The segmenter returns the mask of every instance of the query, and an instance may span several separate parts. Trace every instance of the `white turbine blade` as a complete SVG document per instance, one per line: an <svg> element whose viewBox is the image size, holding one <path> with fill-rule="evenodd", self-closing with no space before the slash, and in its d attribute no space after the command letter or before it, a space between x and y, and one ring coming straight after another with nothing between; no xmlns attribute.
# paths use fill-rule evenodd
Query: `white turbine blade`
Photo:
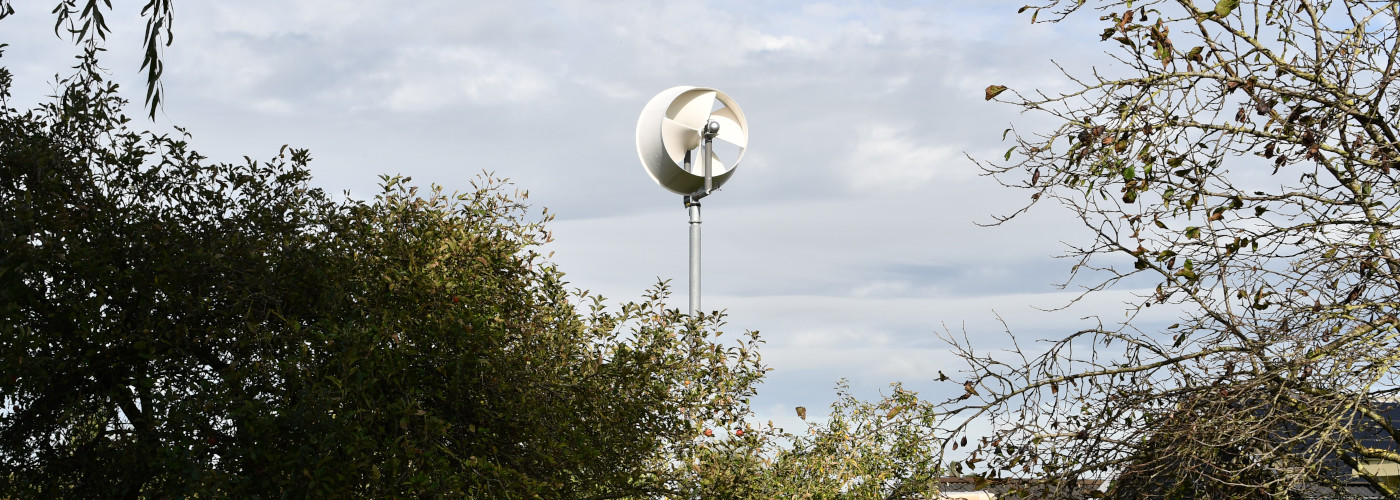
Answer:
<svg viewBox="0 0 1400 500"><path fill-rule="evenodd" d="M684 94L669 106L667 116L684 125L697 130L703 129L713 108L716 97L716 91L707 91L705 92L693 92Z"/></svg>
<svg viewBox="0 0 1400 500"><path fill-rule="evenodd" d="M727 107L717 111L709 117L709 120L717 122L720 126L717 138L735 145L741 148L745 148L747 144L747 133L740 125L732 111Z"/></svg>
<svg viewBox="0 0 1400 500"><path fill-rule="evenodd" d="M726 170L724 164L716 154L712 152L710 157L711 159L711 176L717 176L723 174ZM703 175L703 165L701 168L701 175Z"/></svg>
<svg viewBox="0 0 1400 500"><path fill-rule="evenodd" d="M701 141L700 129L690 127L669 118L662 120L661 132L664 148L676 165L683 165L683 160L686 152L698 147Z"/></svg>

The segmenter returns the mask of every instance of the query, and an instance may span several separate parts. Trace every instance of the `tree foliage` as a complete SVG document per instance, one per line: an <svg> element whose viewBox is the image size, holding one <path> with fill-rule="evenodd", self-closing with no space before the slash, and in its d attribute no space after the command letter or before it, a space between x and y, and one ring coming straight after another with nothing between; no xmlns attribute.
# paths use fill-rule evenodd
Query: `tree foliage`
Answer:
<svg viewBox="0 0 1400 500"><path fill-rule="evenodd" d="M1032 203L1053 201L1077 214L1093 237L1070 249L1079 283L1091 292L1123 282L1148 286L1122 323L1103 322L1043 346L1001 354L978 352L965 340L949 338L971 366L967 395L944 408L963 415L990 415L997 429L964 465L993 474L1041 475L1055 479L1118 478L1111 493L1126 498L1184 495L1205 498L1276 497L1306 486L1334 485L1353 469L1387 495L1398 494L1361 464L1376 461L1400 462L1400 435L1385 413L1396 402L1400 257L1395 240L1400 206L1397 59L1400 43L1400 2L1355 0L1081 1L1025 7L1035 23L1097 13L1112 64L1089 73L1065 73L1074 88L1053 95L991 86L985 96L1058 119L1058 127L1030 134L1011 129L1015 143L1004 161L982 165L1005 185L1030 190ZM1146 307L1180 310L1180 321L1168 327L1135 320Z"/></svg>
<svg viewBox="0 0 1400 500"><path fill-rule="evenodd" d="M940 445L931 438L940 418L936 407L898 384L894 384L891 393L871 402L856 399L843 380L837 387L838 396L827 416L808 418L805 406L795 409L805 428L796 434L774 426L771 420L764 427L746 422L729 432L706 430L716 440L696 456L688 487L680 498L829 499L932 499L941 485L937 482L943 470L939 457Z"/></svg>
<svg viewBox="0 0 1400 500"><path fill-rule="evenodd" d="M569 291L559 272L535 251L549 236L543 223L505 183L486 175L465 193L419 192L401 177L385 177L382 193L369 202L334 197L310 185L309 152L287 147L266 162L212 163L190 148L187 138L132 132L113 84L100 80L91 52L77 75L60 83L56 101L22 113L8 105L8 72L0 70L0 496L16 498L398 496L606 498L654 496L684 491L695 474L690 464L722 442L702 436L702 427L732 428L749 415L747 401L765 369L758 363L756 332L720 342L721 316L690 317L662 306L667 292L661 285L641 301L610 312L599 297Z"/></svg>
<svg viewBox="0 0 1400 500"><path fill-rule="evenodd" d="M843 381L838 387L838 399L831 404L831 414L824 420L809 422L806 434L790 436L783 447L776 449L766 474L766 491L758 498L799 497L805 494L817 498L850 498L921 499L937 493L943 466L939 459L940 447L932 433L941 422L936 408L899 384L894 385L890 394L873 402L857 400ZM805 408L798 411L805 421Z"/></svg>
<svg viewBox="0 0 1400 500"><path fill-rule="evenodd" d="M164 89L161 79L164 72L163 48L173 43L174 10L172 0L146 0L139 13L146 21L142 42L143 57L140 69L146 73L145 105L152 120L163 103ZM54 33L61 37L67 37L87 53L105 50L105 43L110 31L106 19L113 9L112 0L83 0L80 5L79 0L58 0L51 11L55 16ZM0 0L0 21L16 13L11 0Z"/></svg>

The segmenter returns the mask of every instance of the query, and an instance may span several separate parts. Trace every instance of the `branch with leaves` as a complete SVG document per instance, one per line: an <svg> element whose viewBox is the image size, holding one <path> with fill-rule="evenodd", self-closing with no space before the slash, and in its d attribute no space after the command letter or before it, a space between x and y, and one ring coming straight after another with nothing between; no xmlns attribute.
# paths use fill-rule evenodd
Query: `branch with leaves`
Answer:
<svg viewBox="0 0 1400 500"><path fill-rule="evenodd" d="M1062 125L1030 136L1012 127L1005 162L980 161L985 173L1008 187L1030 191L1028 205L998 220L1004 223L1036 205L1053 202L1082 219L1088 243L1069 247L1076 273L1069 282L1091 292L1128 281L1153 285L1128 305L1128 320L1079 331L1028 352L1018 345L1005 353L982 353L964 339L947 338L967 363L978 397L945 403L948 415L990 417L996 429L987 441L985 474L1117 480L1109 493L1124 498L1190 493L1215 498L1276 497L1313 485L1336 486L1354 471L1378 490L1394 494L1361 462L1392 457L1399 446L1388 420L1398 408L1396 304L1400 302L1400 263L1395 242L1400 206L1400 147L1394 127L1400 120L1400 91L1393 86L1400 43L1400 3L1355 0L1159 1L1055 2L1023 8L1038 23L1097 13L1105 28L1098 34L1116 65L1113 74L1065 75L1079 87L1053 95L990 85L984 97L1055 117ZM1154 306L1180 311L1180 322L1166 327L1136 321L1137 313Z"/></svg>

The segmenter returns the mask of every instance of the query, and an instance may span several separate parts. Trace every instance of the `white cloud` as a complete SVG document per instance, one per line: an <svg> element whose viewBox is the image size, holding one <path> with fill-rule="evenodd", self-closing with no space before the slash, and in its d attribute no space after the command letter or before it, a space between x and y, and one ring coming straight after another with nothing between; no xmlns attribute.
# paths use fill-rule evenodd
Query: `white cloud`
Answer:
<svg viewBox="0 0 1400 500"><path fill-rule="evenodd" d="M601 95L611 100L634 102L645 102L649 96L645 96L642 92L625 82L616 80L605 80L594 77L573 77L573 83L588 90L592 93Z"/></svg>
<svg viewBox="0 0 1400 500"><path fill-rule="evenodd" d="M928 183L937 177L956 175L948 164L958 159L957 150L949 146L935 146L926 141L917 140L908 128L883 124L860 125L854 147L833 164L838 174L854 190L863 192L892 190L905 191L925 188Z"/></svg>
<svg viewBox="0 0 1400 500"><path fill-rule="evenodd" d="M859 286L851 292L854 297L862 297L898 296L909 292L913 287L910 282L903 280L874 280Z"/></svg>
<svg viewBox="0 0 1400 500"><path fill-rule="evenodd" d="M812 53L814 44L809 40L791 35L775 35L759 33L753 33L740 42L746 50L758 52L787 52Z"/></svg>
<svg viewBox="0 0 1400 500"><path fill-rule="evenodd" d="M401 53L391 68L377 74L374 78L388 81L391 88L383 103L392 111L418 111L444 108L460 104L491 105L527 102L541 99L550 94L554 87L552 76L533 66L487 49L475 47L414 47Z"/></svg>

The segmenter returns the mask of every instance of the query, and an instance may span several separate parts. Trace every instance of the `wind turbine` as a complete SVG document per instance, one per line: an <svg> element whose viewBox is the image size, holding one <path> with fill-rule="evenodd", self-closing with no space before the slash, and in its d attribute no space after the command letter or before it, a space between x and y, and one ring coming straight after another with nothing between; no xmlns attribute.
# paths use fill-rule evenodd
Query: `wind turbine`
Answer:
<svg viewBox="0 0 1400 500"><path fill-rule="evenodd" d="M714 192L732 176L747 147L748 125L742 111L732 98L720 91L704 87L678 86L664 90L651 99L642 110L637 127L637 150L644 169L657 184L668 190L681 195L689 216L690 240L689 267L689 310L692 317L700 313L701 225L700 199ZM733 159L723 158L714 149L715 139L738 148L731 151Z"/></svg>

